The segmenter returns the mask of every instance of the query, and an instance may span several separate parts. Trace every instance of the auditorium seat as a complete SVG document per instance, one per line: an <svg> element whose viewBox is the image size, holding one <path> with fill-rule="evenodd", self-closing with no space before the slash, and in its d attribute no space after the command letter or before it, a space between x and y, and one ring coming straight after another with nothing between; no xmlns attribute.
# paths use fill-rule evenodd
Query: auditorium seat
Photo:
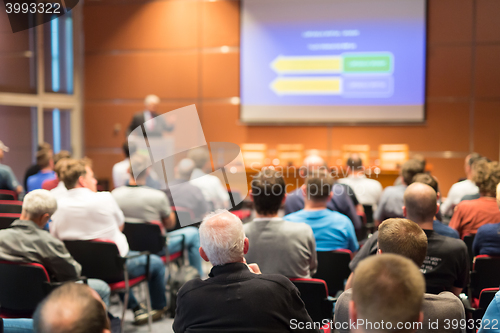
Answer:
<svg viewBox="0 0 500 333"><path fill-rule="evenodd" d="M22 211L22 201L8 200L0 200L0 213L13 213L20 214Z"/></svg>
<svg viewBox="0 0 500 333"><path fill-rule="evenodd" d="M333 302L328 297L328 286L324 280L312 278L292 278L290 279L300 292L300 296L304 303L307 311L314 323L315 322L323 322L325 319L329 321L333 318Z"/></svg>
<svg viewBox="0 0 500 333"><path fill-rule="evenodd" d="M4 229L9 227L14 221L20 218L21 214L7 213L0 213L0 229Z"/></svg>
<svg viewBox="0 0 500 333"><path fill-rule="evenodd" d="M17 202L18 198L17 193L13 191L7 190L0 190L0 200L16 200Z"/></svg>
<svg viewBox="0 0 500 333"><path fill-rule="evenodd" d="M324 280L328 286L329 296L336 297L338 293L344 290L345 283L351 272L349 266L352 256L352 251L345 249L341 249L333 251L317 251L318 268L313 277L315 278Z"/></svg>
<svg viewBox="0 0 500 333"><path fill-rule="evenodd" d="M470 278L470 290L469 294L471 302L471 304L475 305L480 296L481 291L487 288L497 288L500 284L500 257L496 257L485 255L479 255L475 257L473 266Z"/></svg>

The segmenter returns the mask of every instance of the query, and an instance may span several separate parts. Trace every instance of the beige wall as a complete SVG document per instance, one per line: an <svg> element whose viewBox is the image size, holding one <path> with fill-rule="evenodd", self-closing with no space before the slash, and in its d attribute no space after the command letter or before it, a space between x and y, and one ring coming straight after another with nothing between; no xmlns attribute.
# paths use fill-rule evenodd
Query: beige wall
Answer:
<svg viewBox="0 0 500 333"><path fill-rule="evenodd" d="M408 143L412 153L422 153L433 166L433 173L439 178L441 187L446 194L450 186L463 175L463 158L471 149L498 161L500 146L500 19L500 0L429 0L427 94L427 121L424 125L392 126L326 126L306 127L246 126L239 123L239 106L231 104L231 97L239 96L239 1L223 0L219 1L181 0L143 1L106 0L85 2L84 13L85 55L85 153L94 160L96 174L101 178L110 178L112 165L122 159L120 147L125 138L125 130L134 112L142 110L142 100L146 94L153 93L162 97L161 113L190 104L197 104L207 141L251 142L266 143L271 148L280 143L303 143L307 149L317 149L338 152L343 144L370 144L372 150L377 150L379 143ZM229 46L229 52L222 54L220 46ZM330 162L334 163L337 157L333 156Z"/></svg>

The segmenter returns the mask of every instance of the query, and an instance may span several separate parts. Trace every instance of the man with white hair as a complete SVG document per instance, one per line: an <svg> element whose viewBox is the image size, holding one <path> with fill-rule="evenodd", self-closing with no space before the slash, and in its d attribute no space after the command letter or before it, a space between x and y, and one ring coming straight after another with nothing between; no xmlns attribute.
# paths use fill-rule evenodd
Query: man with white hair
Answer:
<svg viewBox="0 0 500 333"><path fill-rule="evenodd" d="M144 99L145 110L135 114L129 126L127 135L128 134L138 127L144 124L146 130L149 137L161 137L164 132L170 132L174 129L174 125L170 123L165 123L162 118L157 118L156 121L145 124L147 122L152 119L156 118L159 114L157 113L160 102L160 98L155 95L151 94L146 96L145 101Z"/></svg>
<svg viewBox="0 0 500 333"><path fill-rule="evenodd" d="M297 288L284 275L260 274L257 264L247 265L244 258L249 248L249 240L245 236L242 222L234 215L225 210L219 210L205 218L200 227L200 255L206 261L210 261L213 267L207 280L195 279L187 282L179 291L175 318L173 325L174 332L221 332L225 331L236 332L318 332L314 329L306 329L312 322L299 295Z"/></svg>
<svg viewBox="0 0 500 333"><path fill-rule="evenodd" d="M38 189L30 192L24 198L21 216L18 220L14 221L9 228L0 230L0 260L4 260L12 262L33 263L38 263L44 266L52 280L60 282L77 279L80 276L81 270L80 264L74 260L62 242L43 229L57 208L57 204L56 200L50 192L42 189ZM87 284L97 291L106 304L108 305L110 292L109 287L105 282L95 279L89 279Z"/></svg>

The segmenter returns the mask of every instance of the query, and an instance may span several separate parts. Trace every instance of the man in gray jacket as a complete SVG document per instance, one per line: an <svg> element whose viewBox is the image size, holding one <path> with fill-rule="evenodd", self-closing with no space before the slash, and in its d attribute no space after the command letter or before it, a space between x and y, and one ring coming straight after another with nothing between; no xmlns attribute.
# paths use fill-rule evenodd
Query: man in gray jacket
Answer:
<svg viewBox="0 0 500 333"><path fill-rule="evenodd" d="M315 239L311 227L305 223L288 222L278 216L278 211L286 196L286 187L282 174L271 169L264 169L254 177L251 183L251 195L256 212L256 218L251 222L244 225L245 233L252 245L245 257L248 262L257 263L263 273L272 274L281 274L291 278L309 278L316 272L317 264Z"/></svg>

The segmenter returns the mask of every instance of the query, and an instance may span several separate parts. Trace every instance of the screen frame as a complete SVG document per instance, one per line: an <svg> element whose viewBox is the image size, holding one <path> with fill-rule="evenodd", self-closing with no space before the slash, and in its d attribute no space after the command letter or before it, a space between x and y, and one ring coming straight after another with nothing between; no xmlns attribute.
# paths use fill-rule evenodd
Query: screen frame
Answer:
<svg viewBox="0 0 500 333"><path fill-rule="evenodd" d="M241 74L242 70L241 35L243 30L242 27L243 22L242 18L244 2L249 0L240 0L239 17L239 70L238 74L239 92L239 96L240 100L238 109L238 123L242 125L249 126L271 127L274 126L283 127L287 126L291 127L302 126L318 127L331 126L341 127L364 126L372 127L377 126L421 126L427 124L427 109L428 83L429 71L428 67L429 47L429 5L428 0L424 0L425 11L424 18L425 19L424 26L425 44L424 61L423 65L424 69L424 90L423 117L422 121L403 121L399 120L392 122L384 120L379 122L375 121L364 122L360 121L345 122L333 121L309 122L305 121L301 122L273 121L264 121L260 122L254 121L246 121L242 119L242 106L241 101L242 89Z"/></svg>

